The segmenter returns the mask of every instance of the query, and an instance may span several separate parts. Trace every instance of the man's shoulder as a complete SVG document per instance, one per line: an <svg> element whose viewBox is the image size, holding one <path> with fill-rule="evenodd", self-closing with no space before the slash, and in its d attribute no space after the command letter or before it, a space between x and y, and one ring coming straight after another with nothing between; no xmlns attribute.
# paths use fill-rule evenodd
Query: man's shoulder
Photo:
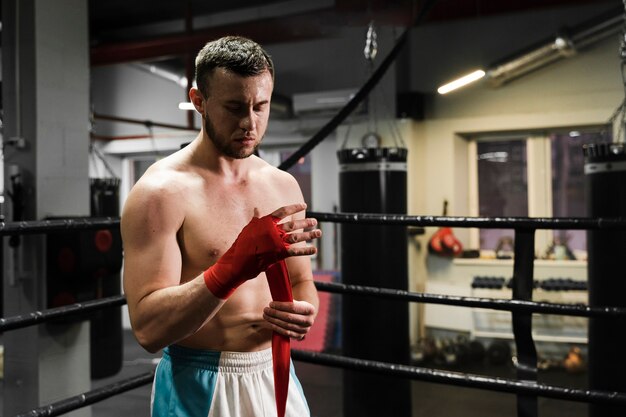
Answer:
<svg viewBox="0 0 626 417"><path fill-rule="evenodd" d="M132 188L127 196L121 216L123 230L147 224L160 225L157 229L177 230L184 219L185 213L184 196L189 193L185 193L186 182L176 170L166 166L162 166L157 162L147 170Z"/></svg>
<svg viewBox="0 0 626 417"><path fill-rule="evenodd" d="M280 169L259 158L258 159L259 161L258 166L258 170L265 179L282 183L282 184L287 185L296 183L295 178L288 172Z"/></svg>
<svg viewBox="0 0 626 417"><path fill-rule="evenodd" d="M142 176L133 186L128 197L133 198L144 203L154 202L180 201L181 196L186 193L193 182L194 174L192 170L181 168L166 158L158 161L148 168Z"/></svg>
<svg viewBox="0 0 626 417"><path fill-rule="evenodd" d="M185 184L185 178L191 175L188 171L182 171L162 160L157 162L150 166L138 181L133 188L145 191L165 191L174 186L179 187Z"/></svg>

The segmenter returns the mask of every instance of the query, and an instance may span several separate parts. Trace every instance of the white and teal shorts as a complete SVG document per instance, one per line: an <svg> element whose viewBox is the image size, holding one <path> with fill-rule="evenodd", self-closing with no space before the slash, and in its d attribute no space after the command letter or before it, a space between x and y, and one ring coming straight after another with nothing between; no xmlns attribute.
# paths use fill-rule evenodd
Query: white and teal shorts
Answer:
<svg viewBox="0 0 626 417"><path fill-rule="evenodd" d="M173 345L164 349L162 358L157 367L152 389L151 410L151 417L276 417L276 409L271 349L255 352L223 352L208 350L199 350ZM304 417L311 415L300 383L296 376L292 362L291 366L286 417Z"/></svg>

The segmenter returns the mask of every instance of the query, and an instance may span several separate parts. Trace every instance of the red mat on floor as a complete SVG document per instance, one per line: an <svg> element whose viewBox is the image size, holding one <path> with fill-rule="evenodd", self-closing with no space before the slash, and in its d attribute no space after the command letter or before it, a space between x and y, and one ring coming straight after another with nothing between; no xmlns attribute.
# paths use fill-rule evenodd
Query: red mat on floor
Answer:
<svg viewBox="0 0 626 417"><path fill-rule="evenodd" d="M319 352L324 350L326 343L326 339L328 332L330 310L331 294L328 292L322 292L318 292L319 298L319 307L315 322L304 340L298 341L292 339L291 344L292 348ZM334 275L330 273L314 273L314 281L329 282L334 282Z"/></svg>

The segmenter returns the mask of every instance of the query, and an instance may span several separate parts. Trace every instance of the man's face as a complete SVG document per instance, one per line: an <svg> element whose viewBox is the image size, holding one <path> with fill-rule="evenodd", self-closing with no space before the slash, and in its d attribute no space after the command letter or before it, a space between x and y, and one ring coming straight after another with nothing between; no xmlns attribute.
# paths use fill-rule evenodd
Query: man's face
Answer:
<svg viewBox="0 0 626 417"><path fill-rule="evenodd" d="M236 159L241 159L252 155L261 142L267 128L273 84L272 76L268 71L256 76L242 77L219 67L210 78L208 95L204 112L205 128L207 134L217 150L225 156Z"/></svg>

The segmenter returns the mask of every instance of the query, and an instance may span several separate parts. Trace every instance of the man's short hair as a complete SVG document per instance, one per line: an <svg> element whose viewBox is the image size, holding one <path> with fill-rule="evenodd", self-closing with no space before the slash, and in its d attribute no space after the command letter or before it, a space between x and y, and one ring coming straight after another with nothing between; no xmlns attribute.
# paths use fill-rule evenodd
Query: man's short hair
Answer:
<svg viewBox="0 0 626 417"><path fill-rule="evenodd" d="M216 68L223 68L241 76L253 76L258 75L267 70L274 78L274 67L270 56L259 44L247 38L238 36L227 36L222 38L209 42L201 49L196 58L195 63L195 74L197 86L204 97L208 97L209 83L209 79Z"/></svg>

